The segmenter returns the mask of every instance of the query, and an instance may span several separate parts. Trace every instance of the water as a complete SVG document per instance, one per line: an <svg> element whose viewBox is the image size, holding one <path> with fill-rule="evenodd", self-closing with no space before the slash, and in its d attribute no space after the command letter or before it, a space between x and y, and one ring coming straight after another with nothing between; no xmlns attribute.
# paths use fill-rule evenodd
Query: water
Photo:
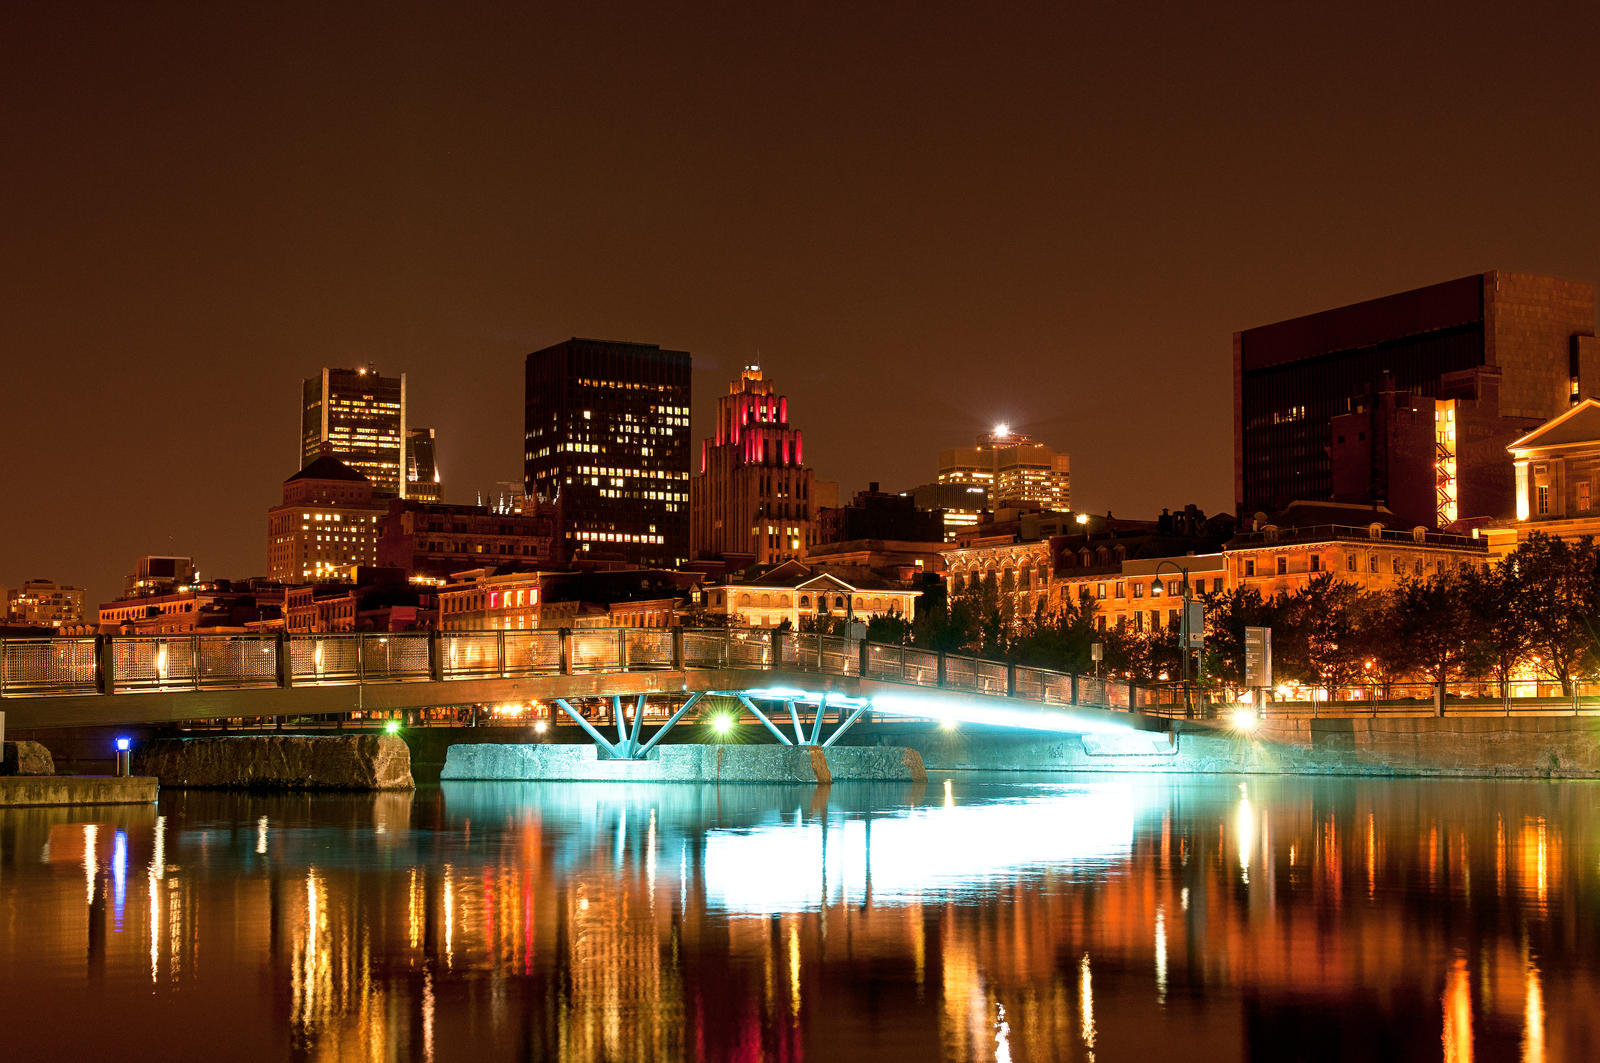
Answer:
<svg viewBox="0 0 1600 1063"><path fill-rule="evenodd" d="M129 1060L874 1060L1571 1060L1600 1060L1600 832L1596 784L1275 778L1021 777L954 774L916 786L755 787L457 784L380 797L267 797L168 792L154 808L0 811L0 1058Z"/></svg>

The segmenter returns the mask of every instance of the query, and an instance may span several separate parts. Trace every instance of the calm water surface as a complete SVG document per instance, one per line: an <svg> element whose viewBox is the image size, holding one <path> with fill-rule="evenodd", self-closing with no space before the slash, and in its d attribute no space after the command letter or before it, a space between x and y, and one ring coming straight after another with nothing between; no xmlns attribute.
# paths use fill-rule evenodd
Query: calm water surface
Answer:
<svg viewBox="0 0 1600 1063"><path fill-rule="evenodd" d="M1389 781L1276 778L1017 777L958 774L917 786L751 787L453 783L403 796L303 798L167 793L156 808L0 811L0 1059L143 1060L875 1060L1600 1060L1600 786L1584 783Z"/></svg>

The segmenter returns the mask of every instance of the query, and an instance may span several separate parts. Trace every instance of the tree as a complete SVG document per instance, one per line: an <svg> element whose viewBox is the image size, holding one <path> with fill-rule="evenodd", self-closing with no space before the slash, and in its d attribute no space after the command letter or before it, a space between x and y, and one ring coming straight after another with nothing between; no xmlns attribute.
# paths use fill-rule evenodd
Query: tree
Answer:
<svg viewBox="0 0 1600 1063"><path fill-rule="evenodd" d="M895 645L903 645L911 642L912 625L899 616L878 614L872 616L867 620L865 636L867 641L877 643Z"/></svg>
<svg viewBox="0 0 1600 1063"><path fill-rule="evenodd" d="M1585 537L1575 544L1540 533L1534 533L1501 562L1512 592L1518 600L1517 610L1528 629L1528 646L1537 671L1559 682L1565 695L1572 695L1574 679L1591 664L1594 654L1594 618L1600 598L1600 557L1591 538Z"/></svg>
<svg viewBox="0 0 1600 1063"><path fill-rule="evenodd" d="M1333 689L1352 684L1363 673L1362 623L1370 612L1367 593L1356 585L1337 578L1331 572L1322 572L1288 598L1286 611L1290 636L1282 653L1274 646L1275 663L1287 676L1325 688L1332 694Z"/></svg>
<svg viewBox="0 0 1600 1063"><path fill-rule="evenodd" d="M1471 673L1487 664L1483 641L1473 620L1470 587L1464 571L1447 570L1427 579L1406 579L1387 597L1380 622L1368 624L1367 631L1382 634L1374 641L1380 654L1402 663L1409 672L1438 685Z"/></svg>
<svg viewBox="0 0 1600 1063"><path fill-rule="evenodd" d="M1048 613L1042 602L1034 617L1014 639L1011 649L1011 658L1024 665L1076 673L1091 670L1090 646L1103 637L1095 628L1096 607L1093 599L1084 597L1075 602L1067 602L1054 613Z"/></svg>
<svg viewBox="0 0 1600 1063"><path fill-rule="evenodd" d="M1484 651L1485 662L1499 686L1501 698L1510 697L1509 684L1517 668L1529 655L1531 643L1530 626L1525 615L1525 601L1519 589L1513 566L1503 561L1490 569L1469 568L1462 575L1470 622L1479 634Z"/></svg>

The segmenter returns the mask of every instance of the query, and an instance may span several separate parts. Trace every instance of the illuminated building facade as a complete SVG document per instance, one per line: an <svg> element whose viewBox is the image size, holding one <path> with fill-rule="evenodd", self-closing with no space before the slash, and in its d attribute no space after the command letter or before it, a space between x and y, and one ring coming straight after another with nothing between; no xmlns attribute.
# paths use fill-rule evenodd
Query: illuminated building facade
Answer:
<svg viewBox="0 0 1600 1063"><path fill-rule="evenodd" d="M914 488L911 493L918 510L939 514L942 522L942 538L948 542L955 541L959 536L992 518L988 487L975 484L953 483L931 483Z"/></svg>
<svg viewBox="0 0 1600 1063"><path fill-rule="evenodd" d="M1488 539L1433 531L1420 526L1407 530L1392 530L1377 521L1361 526L1330 524L1267 524L1237 535L1224 546L1230 591L1250 587L1269 598L1280 593L1292 594L1324 572L1367 591L1388 591L1397 588L1404 580L1431 577L1466 566L1481 567L1488 565Z"/></svg>
<svg viewBox="0 0 1600 1063"><path fill-rule="evenodd" d="M406 434L406 466L407 472L405 497L424 502L441 502L443 498L442 480L437 463L435 429L422 427L409 427Z"/></svg>
<svg viewBox="0 0 1600 1063"><path fill-rule="evenodd" d="M1509 552L1536 531L1574 542L1586 536L1600 537L1600 401L1587 398L1568 411L1511 443L1507 449L1513 465L1515 489L1514 517L1490 525L1484 532L1496 557Z"/></svg>
<svg viewBox="0 0 1600 1063"><path fill-rule="evenodd" d="M52 580L29 579L20 586L4 592L0 599L6 622L21 625L56 628L83 623L84 591L81 587L58 584Z"/></svg>
<svg viewBox="0 0 1600 1063"><path fill-rule="evenodd" d="M803 433L789 424L787 398L776 394L758 366L747 366L718 403L715 435L702 441L699 474L695 477L692 493L691 555L695 558L749 559L755 564L770 564L801 556L814 539L817 510L813 470L804 464Z"/></svg>
<svg viewBox="0 0 1600 1063"><path fill-rule="evenodd" d="M618 627L671 628L679 611L698 585L693 575L652 569L599 572L523 572L498 574L492 567L458 572L454 581L439 592L441 629L459 631Z"/></svg>
<svg viewBox="0 0 1600 1063"><path fill-rule="evenodd" d="M138 559L134 572L125 578L124 597L129 598L170 594L196 582L199 576L191 556L147 555Z"/></svg>
<svg viewBox="0 0 1600 1063"><path fill-rule="evenodd" d="M1560 414L1577 400L1600 393L1600 339L1596 339L1594 286L1533 274L1489 272L1235 333L1235 494L1240 513L1273 512L1301 500L1384 504L1404 520L1436 526L1464 519L1509 516L1514 491L1503 447L1533 426Z"/></svg>
<svg viewBox="0 0 1600 1063"><path fill-rule="evenodd" d="M100 633L146 635L184 634L199 631L219 633L241 633L247 630L258 630L281 623L284 589L281 584L268 580L253 579L240 581L221 580L184 584L158 594L136 595L101 604L97 609Z"/></svg>
<svg viewBox="0 0 1600 1063"><path fill-rule="evenodd" d="M358 471L326 452L284 482L281 504L268 510L268 578L288 584L350 579L356 567L376 565L378 542L387 505L374 500L373 485Z"/></svg>
<svg viewBox="0 0 1600 1063"><path fill-rule="evenodd" d="M514 564L531 568L550 568L558 563L554 509L548 506L519 513L498 513L485 506L425 503L409 499L391 500L380 526L376 550L377 564L403 570L411 577L438 581L447 579L454 573L487 565Z"/></svg>
<svg viewBox="0 0 1600 1063"><path fill-rule="evenodd" d="M979 436L976 447L947 449L940 452L938 484L983 488L988 494L988 508L995 508L1004 503L1033 503L1050 510L1063 511L1070 509L1070 461L1068 456L1011 429L1003 423L990 432Z"/></svg>
<svg viewBox="0 0 1600 1063"><path fill-rule="evenodd" d="M689 558L689 456L690 354L657 346L575 338L527 355L525 366L524 492L557 505L558 537L563 555L581 554L639 565L676 566Z"/></svg>
<svg viewBox="0 0 1600 1063"><path fill-rule="evenodd" d="M868 573L824 568L787 560L754 577L707 587L703 595L707 609L713 614L727 616L733 622L754 627L779 627L786 621L797 632L814 620L848 619L865 621L874 616L893 616L909 621L914 620L915 600L922 593Z"/></svg>
<svg viewBox="0 0 1600 1063"><path fill-rule="evenodd" d="M324 443L332 446L332 454L368 479L377 498L406 497L408 463L405 451L407 436L405 373L395 378L382 377L373 365L353 369L324 368L319 375L306 378L302 386L301 465L308 465L322 455Z"/></svg>

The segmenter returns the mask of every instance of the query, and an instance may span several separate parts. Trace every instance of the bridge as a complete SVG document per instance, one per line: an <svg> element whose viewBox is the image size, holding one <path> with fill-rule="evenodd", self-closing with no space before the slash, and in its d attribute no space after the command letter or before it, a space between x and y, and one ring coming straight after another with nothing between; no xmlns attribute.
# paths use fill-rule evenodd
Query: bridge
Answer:
<svg viewBox="0 0 1600 1063"><path fill-rule="evenodd" d="M442 706L538 701L562 711L612 757L641 759L709 695L731 699L780 744L830 746L863 717L897 717L1070 733L1167 729L1168 721L1138 711L1149 693L1116 681L862 640L770 629L612 628L568 630L310 634L209 634L0 640L0 712L14 729L360 713L379 716Z"/></svg>

